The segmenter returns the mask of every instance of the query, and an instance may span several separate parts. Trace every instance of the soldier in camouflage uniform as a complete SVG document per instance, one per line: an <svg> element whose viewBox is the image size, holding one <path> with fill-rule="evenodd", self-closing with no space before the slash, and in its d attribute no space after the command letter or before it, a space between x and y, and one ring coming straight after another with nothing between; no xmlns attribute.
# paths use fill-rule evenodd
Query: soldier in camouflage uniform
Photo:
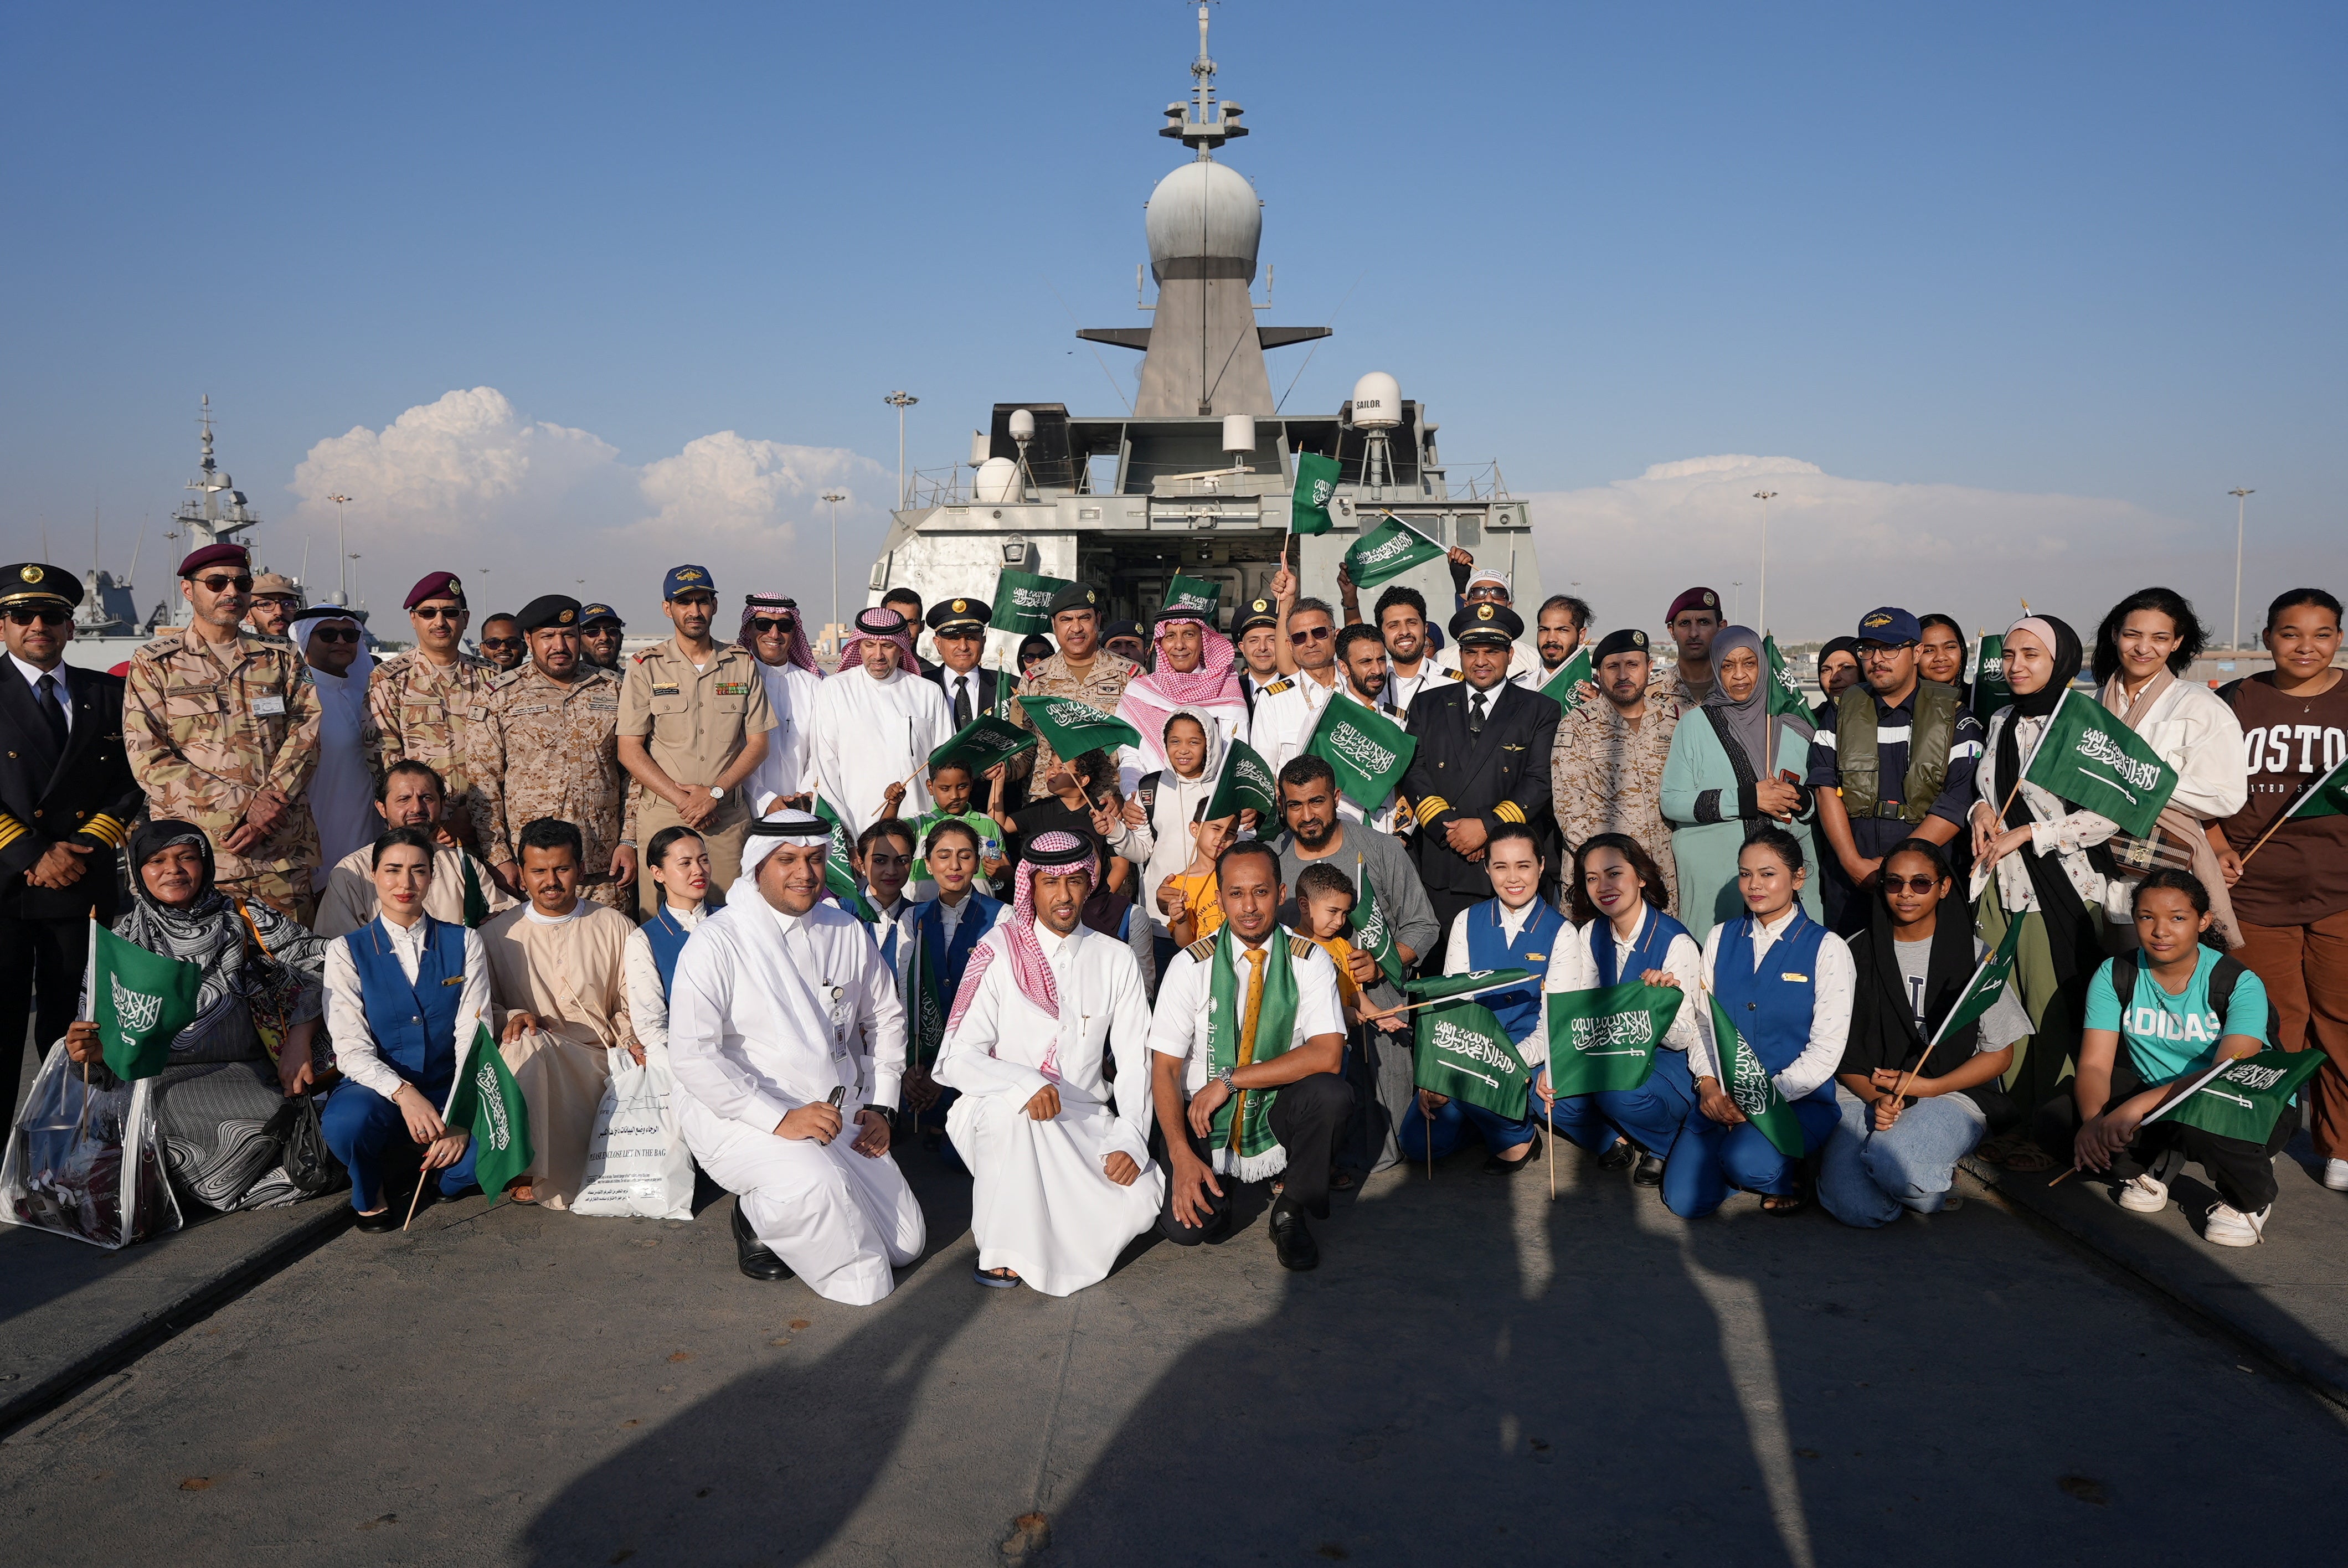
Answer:
<svg viewBox="0 0 2348 1568"><path fill-rule="evenodd" d="M1037 665L1030 677L1017 685L1018 696L1069 696L1108 714L1114 714L1129 682L1141 671L1138 664L1100 646L1101 623L1095 589L1081 584L1070 584L1057 592L1049 605L1052 630L1059 650ZM1039 739L1035 749L1008 765L1006 777L1020 777L1029 773L1039 783L1060 760L1048 741ZM1023 710L1014 707L1014 721L1021 728L1034 731Z"/></svg>
<svg viewBox="0 0 2348 1568"><path fill-rule="evenodd" d="M240 630L253 581L244 547L222 543L201 548L180 562L181 592L194 609L190 626L147 643L131 657L124 700L124 734L129 761L153 817L182 819L199 825L212 842L221 891L259 899L298 919L306 919L313 898L312 872L320 860L316 832L304 794L316 764L321 712L312 672L289 641Z"/></svg>
<svg viewBox="0 0 2348 1568"><path fill-rule="evenodd" d="M416 648L377 667L369 686L368 703L380 741L370 763L378 783L398 761L417 761L433 767L446 781L448 793L443 819L463 844L475 847L474 790L471 784L469 739L502 673L491 662L461 648L461 639L469 618L461 582L452 572L436 571L418 580L405 600L417 641Z"/></svg>
<svg viewBox="0 0 2348 1568"><path fill-rule="evenodd" d="M586 662L582 656L577 600L551 594L531 601L517 619L530 643L530 662L493 690L468 739L473 822L481 854L509 889L518 891L519 840L523 827L541 816L566 820L580 828L584 843L585 897L623 913L631 910L636 869L634 794L616 757L621 678Z"/></svg>

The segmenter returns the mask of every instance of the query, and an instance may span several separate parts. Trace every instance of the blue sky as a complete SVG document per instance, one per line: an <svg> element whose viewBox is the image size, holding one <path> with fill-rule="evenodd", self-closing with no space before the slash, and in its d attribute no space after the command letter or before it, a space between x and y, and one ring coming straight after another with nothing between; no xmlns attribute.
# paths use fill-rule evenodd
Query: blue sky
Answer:
<svg viewBox="0 0 2348 1568"><path fill-rule="evenodd" d="M911 388L914 465L951 463L998 398L1114 409L1115 391L1073 326L1130 324L1143 197L1182 151L1153 135L1160 107L1187 89L1192 10L1177 0L1056 5L1003 6L17 6L0 26L18 73L0 116L12 220L0 270L12 374L0 383L1 545L14 559L107 512L109 563L180 497L200 392L213 395L226 463L273 525L265 553L288 567L340 476L373 600L437 564L550 589L590 543L590 592L648 614L658 561L698 544L724 579L820 585L819 489L839 483L851 559L886 504L896 456L889 389ZM1602 620L1646 620L1660 552L1711 549L1706 576L1750 575L1735 516L1692 518L1641 478L1654 466L1740 453L1811 465L1859 509L1789 515L1773 538L1772 620L1792 635L1835 630L1876 598L1915 597L1907 544L1931 536L1933 587L1985 620L2034 584L2084 619L2147 573L2177 575L2224 621L2235 484L2254 485L2249 600L2304 577L2341 583L2340 502L2329 486L2343 411L2343 15L2338 6L1413 6L1236 0L1216 8L1213 50L1255 133L1228 154L1268 201L1262 259L1279 269L1274 323L1335 322L1287 406L1326 411L1373 367L1434 408L1454 467L1497 456L1513 489L1540 495L1549 573L1599 588ZM1583 523L1624 504L1654 548L1601 547ZM316 447L417 411L415 441ZM1303 348L1272 355L1275 391L1298 373ZM141 599L163 586L150 530ZM1135 356L1101 351L1128 390Z"/></svg>

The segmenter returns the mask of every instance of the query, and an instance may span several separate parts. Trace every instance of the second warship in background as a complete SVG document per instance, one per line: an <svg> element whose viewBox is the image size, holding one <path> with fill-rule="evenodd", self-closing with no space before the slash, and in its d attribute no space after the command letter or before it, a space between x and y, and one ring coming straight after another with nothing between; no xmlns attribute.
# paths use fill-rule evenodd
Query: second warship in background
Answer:
<svg viewBox="0 0 2348 1568"><path fill-rule="evenodd" d="M1222 630L1248 600L1266 594L1286 543L1296 456L1306 452L1333 456L1342 466L1332 532L1299 539L1301 592L1337 601L1336 570L1345 549L1389 512L1444 547L1458 546L1511 574L1515 601L1529 621L1542 595L1527 503L1509 497L1494 462L1454 479L1437 453L1437 424L1385 374L1366 374L1334 413L1282 416L1270 388L1264 350L1331 335L1329 327L1260 327L1251 291L1257 269L1262 204L1250 181L1214 154L1246 133L1240 104L1217 99L1202 4L1190 98L1168 106L1160 135L1179 140L1195 157L1160 179L1147 203L1146 233L1157 294L1149 327L1084 329L1082 339L1143 353L1138 395L1130 414L1074 415L1062 402L997 402L987 430L973 433L969 462L922 480L894 518L868 579L868 604L897 586L936 598L992 590L1004 569L1086 582L1098 591L1109 617L1148 620L1176 573L1217 584ZM1396 579L1421 590L1438 626L1455 603L1450 572L1439 558ZM1011 651L994 638L988 661L1007 666Z"/></svg>

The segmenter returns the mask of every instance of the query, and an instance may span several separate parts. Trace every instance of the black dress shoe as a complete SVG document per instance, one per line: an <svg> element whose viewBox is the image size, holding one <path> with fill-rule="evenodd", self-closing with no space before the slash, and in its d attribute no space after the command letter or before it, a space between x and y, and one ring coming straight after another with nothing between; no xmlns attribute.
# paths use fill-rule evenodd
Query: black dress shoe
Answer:
<svg viewBox="0 0 2348 1568"><path fill-rule="evenodd" d="M387 1204L386 1208L373 1214L362 1214L356 1215L354 1229L369 1234L378 1234L399 1230L404 1221L404 1213L398 1207Z"/></svg>
<svg viewBox="0 0 2348 1568"><path fill-rule="evenodd" d="M1270 1229L1279 1263L1285 1268L1293 1271L1307 1271L1316 1268L1320 1260L1317 1245L1301 1211L1276 1207L1270 1220Z"/></svg>
<svg viewBox="0 0 2348 1568"><path fill-rule="evenodd" d="M1489 1155L1482 1167L1485 1173L1509 1174L1518 1173L1535 1163L1541 1156L1541 1143L1537 1135L1529 1144L1525 1153L1519 1159L1512 1161L1503 1160L1498 1153Z"/></svg>
<svg viewBox="0 0 2348 1568"><path fill-rule="evenodd" d="M1610 1171L1622 1170L1632 1164L1637 1152L1634 1146L1626 1139L1619 1139L1596 1159L1599 1169Z"/></svg>
<svg viewBox="0 0 2348 1568"><path fill-rule="evenodd" d="M1633 1184L1643 1187L1659 1187L1663 1180L1664 1163L1660 1157L1643 1150L1638 1153L1632 1177Z"/></svg>
<svg viewBox="0 0 2348 1568"><path fill-rule="evenodd" d="M791 1276L792 1271L772 1250L760 1243L749 1226L737 1199L731 1224L733 1235L737 1246L737 1260L740 1272L747 1277L763 1282L778 1281Z"/></svg>

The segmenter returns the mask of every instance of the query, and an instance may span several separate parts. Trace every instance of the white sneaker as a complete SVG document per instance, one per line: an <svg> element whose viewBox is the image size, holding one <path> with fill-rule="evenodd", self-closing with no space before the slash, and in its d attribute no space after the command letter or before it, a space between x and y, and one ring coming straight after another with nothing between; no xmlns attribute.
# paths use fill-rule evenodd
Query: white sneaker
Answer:
<svg viewBox="0 0 2348 1568"><path fill-rule="evenodd" d="M2325 1162L2322 1183L2326 1188L2337 1192L2348 1192L2348 1159L2330 1158Z"/></svg>
<svg viewBox="0 0 2348 1568"><path fill-rule="evenodd" d="M2261 1241L2263 1225L2271 1211L2271 1206L2247 1214L2220 1201L2212 1206L2206 1218L2204 1239L2212 1245L2238 1247L2251 1247Z"/></svg>
<svg viewBox="0 0 2348 1568"><path fill-rule="evenodd" d="M2156 1214L2165 1211L2168 1200L2168 1190L2166 1184L2147 1174L2140 1174L2122 1184L2116 1190L2116 1200L2120 1206L2137 1213Z"/></svg>

